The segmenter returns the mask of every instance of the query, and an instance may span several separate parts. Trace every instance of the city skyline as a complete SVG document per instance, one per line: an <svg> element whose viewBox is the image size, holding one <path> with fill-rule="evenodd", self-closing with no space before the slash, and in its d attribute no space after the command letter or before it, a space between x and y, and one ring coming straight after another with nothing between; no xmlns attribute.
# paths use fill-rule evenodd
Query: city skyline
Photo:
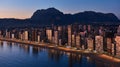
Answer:
<svg viewBox="0 0 120 67"><path fill-rule="evenodd" d="M71 14L85 11L93 11L107 13L114 13L119 19L120 17L120 15L119 10L120 12L119 5L120 7L119 3L120 1L118 0L103 0L105 1L97 0L90 1L86 0L70 0L68 4L68 0L36 0L38 1L30 0L11 0L13 1L7 0L1 0L0 5L1 10L0 11L0 18L17 18L21 19L30 18L32 16L33 12L34 12L39 9L46 9L52 7L56 8L61 11L65 13L73 13Z"/></svg>
<svg viewBox="0 0 120 67"><path fill-rule="evenodd" d="M40 67L38 66L45 67L119 67L120 65L120 11L120 4L120 0L0 0L0 67Z"/></svg>

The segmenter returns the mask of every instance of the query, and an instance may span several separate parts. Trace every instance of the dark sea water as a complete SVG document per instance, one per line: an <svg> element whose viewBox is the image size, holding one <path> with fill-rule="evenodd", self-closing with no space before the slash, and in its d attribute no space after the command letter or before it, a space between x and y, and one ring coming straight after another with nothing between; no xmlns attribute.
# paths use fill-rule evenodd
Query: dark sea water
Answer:
<svg viewBox="0 0 120 67"><path fill-rule="evenodd" d="M97 67L97 65L95 61L91 58L89 56L85 56L83 55L70 53L57 50L44 48L33 46L26 45L24 44L9 42L4 41L0 41L0 67Z"/></svg>

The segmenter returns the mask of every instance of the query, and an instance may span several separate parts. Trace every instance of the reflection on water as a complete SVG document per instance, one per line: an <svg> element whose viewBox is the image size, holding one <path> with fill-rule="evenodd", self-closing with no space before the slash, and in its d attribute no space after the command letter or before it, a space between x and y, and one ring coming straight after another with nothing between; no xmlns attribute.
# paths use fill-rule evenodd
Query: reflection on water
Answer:
<svg viewBox="0 0 120 67"><path fill-rule="evenodd" d="M113 67L108 64L100 61L96 61L96 60L87 55L79 54L71 53L58 50L53 49L43 48L35 46L31 46L23 44L10 42L2 41L0 41L0 67L27 67Z"/></svg>
<svg viewBox="0 0 120 67"><path fill-rule="evenodd" d="M2 49L3 45L3 41L0 41L0 46Z"/></svg>
<svg viewBox="0 0 120 67"><path fill-rule="evenodd" d="M52 49L48 49L48 55L49 59L53 60L57 62L59 62L61 57L62 57L64 52Z"/></svg>
<svg viewBox="0 0 120 67"><path fill-rule="evenodd" d="M32 51L34 55L38 55L39 49L39 47L35 46L34 45Z"/></svg>

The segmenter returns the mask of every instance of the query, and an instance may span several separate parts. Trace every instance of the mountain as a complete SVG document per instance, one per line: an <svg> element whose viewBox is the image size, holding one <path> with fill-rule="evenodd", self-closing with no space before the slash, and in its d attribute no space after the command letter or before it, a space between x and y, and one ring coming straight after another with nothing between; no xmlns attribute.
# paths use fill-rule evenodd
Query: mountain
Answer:
<svg viewBox="0 0 120 67"><path fill-rule="evenodd" d="M38 10L34 13L33 14L32 18L31 16L31 21L34 21L38 23L45 24L50 24L54 22L56 23L60 21L61 21L63 16L64 16L64 14L58 10L54 8L47 8L49 9L44 10L46 9ZM59 24L60 23L58 23L58 24Z"/></svg>
<svg viewBox="0 0 120 67"><path fill-rule="evenodd" d="M18 27L24 27L30 25L28 19L21 20L21 19L7 18L9 19L0 19L0 28L5 28Z"/></svg>
<svg viewBox="0 0 120 67"><path fill-rule="evenodd" d="M54 8L47 8L49 9L44 10L46 9L38 10L36 11L31 18L32 19L37 20L48 19L48 18L52 19L56 17L56 16L60 16L64 14L58 10Z"/></svg>
<svg viewBox="0 0 120 67"><path fill-rule="evenodd" d="M92 23L99 24L104 24L102 23L107 24L120 24L120 20L112 13L103 13L91 11L86 11L73 14L65 14L57 9L55 8L47 8L49 9L44 9L35 11L31 17L31 18L20 20L22 19L15 19L11 18L5 19L0 19L0 27L8 27L6 28L13 27L31 27L43 25L52 25L50 24L64 25L76 23L83 24L94 24Z"/></svg>
<svg viewBox="0 0 120 67"><path fill-rule="evenodd" d="M98 12L90 11L84 11L86 12L82 12L80 13L74 14L74 18L76 18L76 22L77 21L81 22L79 21L90 22L116 22L120 20L112 13L106 13L106 14Z"/></svg>
<svg viewBox="0 0 120 67"><path fill-rule="evenodd" d="M119 22L120 20L112 13L103 13L91 11L80 12L75 14L64 14L58 10L54 8L47 8L49 9L44 10L46 9L42 10L37 10L34 14L33 12L33 16L31 18L32 21L36 21L37 23L48 24L54 23L55 24L71 24L75 22L80 23L91 23L95 22L100 23L107 22L111 23L109 22L113 23L114 22Z"/></svg>

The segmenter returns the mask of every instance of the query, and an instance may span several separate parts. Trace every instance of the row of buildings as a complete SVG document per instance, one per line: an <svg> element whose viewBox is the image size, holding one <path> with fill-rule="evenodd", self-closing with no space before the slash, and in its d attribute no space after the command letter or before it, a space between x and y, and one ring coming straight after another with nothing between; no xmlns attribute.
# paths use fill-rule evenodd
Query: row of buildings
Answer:
<svg viewBox="0 0 120 67"><path fill-rule="evenodd" d="M54 44L56 46L63 46L70 47L68 48L74 47L78 49L86 49L91 51L95 51L99 53L106 53L110 55L115 55L113 56L119 57L120 55L120 25L119 27L117 26L100 26L86 25L72 24L74 25L62 26L54 26L54 25L47 27L39 28L35 28L27 29L29 28L21 29L12 29L0 30L0 37L6 38L17 39L27 41L32 41L40 43L40 42L44 42Z"/></svg>

